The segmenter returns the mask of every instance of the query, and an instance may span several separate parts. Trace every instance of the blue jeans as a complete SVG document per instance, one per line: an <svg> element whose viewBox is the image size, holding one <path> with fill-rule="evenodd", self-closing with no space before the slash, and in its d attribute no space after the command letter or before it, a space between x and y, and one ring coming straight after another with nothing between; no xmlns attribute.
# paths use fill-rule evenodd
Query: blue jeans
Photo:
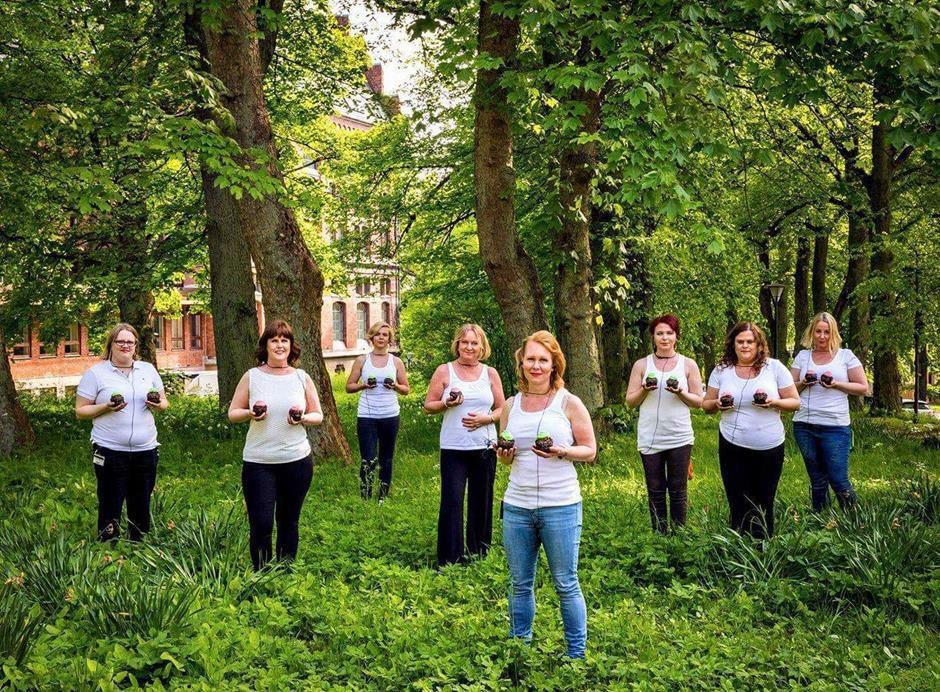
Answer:
<svg viewBox="0 0 940 692"><path fill-rule="evenodd" d="M578 579L577 570L582 520L582 503L530 510L503 503L503 539L512 580L512 593L509 604L510 624L510 636L531 640L535 608L534 584L539 547L544 546L556 592L559 596L568 656L572 658L584 658L587 629L585 602Z"/></svg>
<svg viewBox="0 0 940 692"><path fill-rule="evenodd" d="M830 426L797 422L793 424L794 435L804 460L810 480L812 506L815 511L820 511L829 504L829 486L831 485L841 505L850 506L856 502L856 495L848 477L848 463L852 437L851 426Z"/></svg>

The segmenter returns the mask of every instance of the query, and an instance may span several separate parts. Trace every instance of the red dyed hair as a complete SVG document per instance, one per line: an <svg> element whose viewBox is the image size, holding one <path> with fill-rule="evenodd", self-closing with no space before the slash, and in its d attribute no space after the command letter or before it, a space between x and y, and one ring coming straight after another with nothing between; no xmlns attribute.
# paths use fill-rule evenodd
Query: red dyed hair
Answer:
<svg viewBox="0 0 940 692"><path fill-rule="evenodd" d="M650 321L648 329L651 336L655 335L655 329L657 325L662 323L667 325L675 332L677 339L680 335L680 325L679 320L675 315L669 314L664 314L654 318Z"/></svg>

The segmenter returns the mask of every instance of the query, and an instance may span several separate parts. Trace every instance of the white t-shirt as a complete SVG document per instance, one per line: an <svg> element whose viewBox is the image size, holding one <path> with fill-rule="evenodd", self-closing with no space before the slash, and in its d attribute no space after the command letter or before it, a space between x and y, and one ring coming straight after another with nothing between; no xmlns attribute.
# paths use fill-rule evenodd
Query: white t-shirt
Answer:
<svg viewBox="0 0 940 692"><path fill-rule="evenodd" d="M150 362L135 360L131 372L126 374L113 366L110 360L103 360L87 370L81 379L76 394L97 404L109 403L113 392L122 394L127 404L121 411L107 412L93 419L92 423L91 440L100 446L117 451L127 452L152 450L158 446L157 431L153 414L145 402L150 389L162 391L164 387L158 372Z"/></svg>
<svg viewBox="0 0 940 692"><path fill-rule="evenodd" d="M462 423L462 418L472 412L488 415L492 412L494 398L487 366L482 366L480 375L476 380L470 381L459 379L451 362L447 363L449 382L443 391L441 401L447 401L451 389L458 389L463 395L463 402L459 405L444 410L440 434L440 448L452 450L485 450L496 437L496 428L494 424L489 424L473 430L466 429Z"/></svg>
<svg viewBox="0 0 940 692"><path fill-rule="evenodd" d="M693 444L694 440L690 409L678 396L665 388L669 378L673 376L678 380L680 390L688 391L688 383L685 371L686 362L684 356L678 355L674 368L668 372L657 370L655 361L651 355L647 357L646 369L643 375L644 382L648 373L653 373L657 378L657 389L650 391L640 406L637 430L637 446L640 454L652 454L671 449Z"/></svg>
<svg viewBox="0 0 940 692"><path fill-rule="evenodd" d="M513 436L516 446L516 451L511 467L509 482L503 498L505 503L526 509L545 507L565 506L577 503L582 500L576 470L571 460L555 458L541 458L530 449L541 431L551 436L554 446L569 447L574 443L572 426L563 409L568 395L567 390L561 388L555 394L549 405L543 410L528 412L521 409L522 393L515 396L508 418L507 429Z"/></svg>
<svg viewBox="0 0 940 692"><path fill-rule="evenodd" d="M258 401L263 401L267 406L267 417L260 421L251 419L243 451L243 461L266 464L286 463L301 460L312 453L305 426L301 424L292 425L287 421L290 408L298 407L306 411L306 375L300 368L284 375L273 375L256 367L249 370L249 409Z"/></svg>
<svg viewBox="0 0 940 692"><path fill-rule="evenodd" d="M387 377L397 381L397 370L393 355L388 354L386 365L380 368L374 365L372 361L373 354L371 352L365 356L361 371L360 382L366 383L371 376L377 380L377 386L373 389L365 389L361 391L358 403L357 416L360 418L381 419L394 417L400 415L400 408L397 392L384 386L384 381Z"/></svg>
<svg viewBox="0 0 940 692"><path fill-rule="evenodd" d="M769 358L756 376L744 379L736 374L734 366L717 366L708 378L708 386L717 388L719 396L728 393L734 397L734 408L721 413L720 432L724 438L735 445L757 450L771 449L783 443L785 434L779 411L775 409L766 409L753 404L753 395L759 388L768 394L768 400L781 398L780 390L795 383L788 369L778 360Z"/></svg>
<svg viewBox="0 0 940 692"><path fill-rule="evenodd" d="M848 397L846 393L837 389L825 387L818 383L807 387L800 393L801 407L794 417L794 422L803 422L812 424L832 426L846 426L851 424ZM848 370L863 366L860 361L850 349L838 349L831 362L824 365L819 365L812 361L812 350L803 350L798 353L790 368L799 369L801 381L808 371L814 371L818 377L829 372L837 382L849 382Z"/></svg>

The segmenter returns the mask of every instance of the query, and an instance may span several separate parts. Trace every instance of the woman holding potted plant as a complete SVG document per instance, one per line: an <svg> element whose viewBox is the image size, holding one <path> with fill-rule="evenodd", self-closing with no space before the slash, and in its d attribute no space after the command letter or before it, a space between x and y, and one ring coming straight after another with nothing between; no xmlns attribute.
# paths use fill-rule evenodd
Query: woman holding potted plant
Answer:
<svg viewBox="0 0 940 692"><path fill-rule="evenodd" d="M687 506L687 486L692 448L694 441L690 409L702 407L701 378L698 367L694 361L677 353L676 344L680 334L679 320L675 315L665 314L650 320L649 329L653 344L653 353L634 362L626 395L627 405L639 408L637 444L643 465L648 495L648 503L653 530L666 534L670 522L675 527L685 525ZM669 511L667 516L666 493L669 497Z"/></svg>

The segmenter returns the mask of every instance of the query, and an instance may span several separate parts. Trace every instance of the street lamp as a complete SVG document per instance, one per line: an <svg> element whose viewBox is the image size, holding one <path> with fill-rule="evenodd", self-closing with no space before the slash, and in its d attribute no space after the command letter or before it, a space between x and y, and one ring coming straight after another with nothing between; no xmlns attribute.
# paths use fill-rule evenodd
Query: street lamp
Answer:
<svg viewBox="0 0 940 692"><path fill-rule="evenodd" d="M779 316L778 314L779 302L783 294L785 287L782 283L765 284L762 288L768 292L771 298L772 324L771 334L773 351L774 356L779 358L781 354L777 353L778 349L778 330Z"/></svg>

